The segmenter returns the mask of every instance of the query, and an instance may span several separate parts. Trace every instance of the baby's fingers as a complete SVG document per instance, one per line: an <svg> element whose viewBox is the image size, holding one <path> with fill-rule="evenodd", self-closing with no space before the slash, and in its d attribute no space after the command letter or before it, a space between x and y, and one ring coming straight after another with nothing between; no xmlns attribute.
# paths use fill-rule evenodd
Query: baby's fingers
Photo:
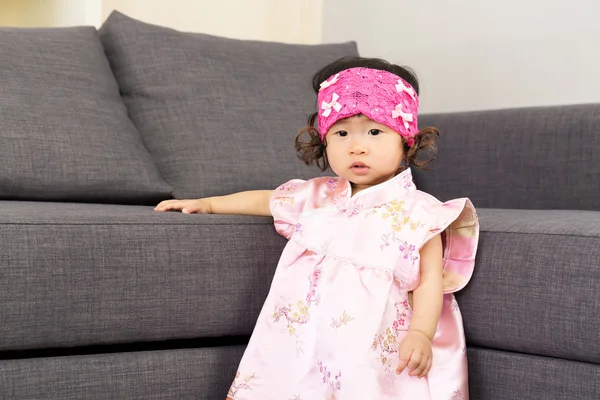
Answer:
<svg viewBox="0 0 600 400"><path fill-rule="evenodd" d="M410 360L410 353L405 353L401 352L399 358L399 362L396 369L396 374L400 375L404 370L407 366Z"/></svg>
<svg viewBox="0 0 600 400"><path fill-rule="evenodd" d="M154 209L156 211L166 211L172 209L173 205L177 203L179 201L177 200L167 200L159 203Z"/></svg>
<svg viewBox="0 0 600 400"><path fill-rule="evenodd" d="M432 362L433 358L429 356L425 370L423 372L421 377L423 377L427 375L431 369L432 365Z"/></svg>
<svg viewBox="0 0 600 400"><path fill-rule="evenodd" d="M183 204L181 208L182 213L186 214L195 213L201 211L201 209L197 206L192 205L194 204Z"/></svg>
<svg viewBox="0 0 600 400"><path fill-rule="evenodd" d="M408 368L412 371L408 374L411 375L415 375L414 370L418 368L421 364L423 357L421 352L417 350L415 350L412 354L408 363Z"/></svg>
<svg viewBox="0 0 600 400"><path fill-rule="evenodd" d="M179 211L185 208L187 208L189 202L185 200L169 200L159 204L159 206L162 206L156 211Z"/></svg>
<svg viewBox="0 0 600 400"><path fill-rule="evenodd" d="M426 372L428 372L428 366L430 358L424 355L423 355L417 367L410 371L409 375L412 376L416 376L420 378L421 378L426 375Z"/></svg>

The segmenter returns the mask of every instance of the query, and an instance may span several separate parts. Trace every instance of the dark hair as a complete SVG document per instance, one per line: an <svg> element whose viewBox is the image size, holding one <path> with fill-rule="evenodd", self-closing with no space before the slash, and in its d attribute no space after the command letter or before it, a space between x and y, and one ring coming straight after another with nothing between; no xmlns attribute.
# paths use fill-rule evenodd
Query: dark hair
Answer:
<svg viewBox="0 0 600 400"><path fill-rule="evenodd" d="M418 80L415 73L409 68L393 64L379 58L345 57L337 60L320 69L313 77L312 84L314 91L318 93L321 83L337 73L350 68L361 67L388 71L400 77L409 83L418 95L419 91ZM329 166L326 153L326 141L322 141L318 131L314 126L318 113L314 112L308 118L307 126L296 135L295 145L299 158L307 165L314 163L324 172ZM410 166L421 168L425 166L435 159L437 152L436 142L440 131L434 127L425 127L418 132L414 139L414 145L409 147L403 138L403 142L405 157L403 169ZM309 134L309 141L301 140L304 134Z"/></svg>

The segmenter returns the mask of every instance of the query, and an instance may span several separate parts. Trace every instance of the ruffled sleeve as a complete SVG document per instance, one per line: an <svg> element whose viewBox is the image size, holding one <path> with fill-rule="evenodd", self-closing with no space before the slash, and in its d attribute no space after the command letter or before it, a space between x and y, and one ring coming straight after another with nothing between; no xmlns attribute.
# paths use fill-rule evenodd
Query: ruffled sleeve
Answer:
<svg viewBox="0 0 600 400"><path fill-rule="evenodd" d="M310 181L298 179L293 179L281 185L273 191L270 202L270 207L272 215L274 219L275 228L278 233L288 239L290 239L294 232L298 229L299 218L305 207L307 200L311 195L313 186Z"/></svg>
<svg viewBox="0 0 600 400"><path fill-rule="evenodd" d="M443 255L443 281L444 293L450 293L458 291L465 287L473 273L479 234L479 224L475 208L468 198L459 198L441 204L437 199L428 206L426 211L429 215L428 229L424 244L437 234L442 233Z"/></svg>

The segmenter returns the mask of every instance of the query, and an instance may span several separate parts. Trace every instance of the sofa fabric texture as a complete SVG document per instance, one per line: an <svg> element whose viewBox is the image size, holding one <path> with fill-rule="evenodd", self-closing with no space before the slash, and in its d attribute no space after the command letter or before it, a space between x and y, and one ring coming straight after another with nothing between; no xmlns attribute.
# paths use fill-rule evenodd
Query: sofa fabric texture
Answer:
<svg viewBox="0 0 600 400"><path fill-rule="evenodd" d="M115 203L149 204L171 197L172 188L163 181L128 114L119 92L119 88L106 58L96 29L92 27L68 28L0 28L0 139L0 199L52 201L77 201Z"/></svg>
<svg viewBox="0 0 600 400"><path fill-rule="evenodd" d="M195 198L253 189L273 189L291 178L307 178L320 174L316 166L308 167L297 160L294 144L296 133L307 124L307 117L315 107L315 95L311 85L312 75L322 66L340 57L358 54L355 42L311 46L228 39L202 34L185 33L140 22L115 11L100 29L101 38L131 117L165 180L174 187L174 196L178 198Z"/></svg>
<svg viewBox="0 0 600 400"><path fill-rule="evenodd" d="M420 128L433 124L440 129L439 155L432 167L435 173L417 173L415 178L420 188L443 199L467 196L479 207L523 209L547 209L600 210L600 202L598 198L600 171L596 149L600 141L600 103L568 106L540 107L441 114L425 114L420 119Z"/></svg>

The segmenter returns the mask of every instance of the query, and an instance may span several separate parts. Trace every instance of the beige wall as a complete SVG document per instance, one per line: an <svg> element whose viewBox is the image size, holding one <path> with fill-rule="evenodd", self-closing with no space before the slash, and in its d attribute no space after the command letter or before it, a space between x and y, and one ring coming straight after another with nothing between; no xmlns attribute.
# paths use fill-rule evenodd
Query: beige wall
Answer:
<svg viewBox="0 0 600 400"><path fill-rule="evenodd" d="M0 26L29 27L53 27L83 25L91 25L98 26L101 14L101 4L102 0L0 0Z"/></svg>
<svg viewBox="0 0 600 400"><path fill-rule="evenodd" d="M102 21L115 9L131 17L155 24L174 28L182 31L199 32L234 38L274 41L293 43L319 43L321 38L321 16L323 0L175 0L102 0Z"/></svg>
<svg viewBox="0 0 600 400"><path fill-rule="evenodd" d="M16 0L0 0L0 26L25 27L50 26L54 26L59 18L59 12L54 1Z"/></svg>
<svg viewBox="0 0 600 400"><path fill-rule="evenodd" d="M183 31L199 32L234 38L309 44L317 43L321 41L323 0L87 0L0 0L0 26L19 26L23 27L89 25L99 27L109 14L116 9L133 18Z"/></svg>

